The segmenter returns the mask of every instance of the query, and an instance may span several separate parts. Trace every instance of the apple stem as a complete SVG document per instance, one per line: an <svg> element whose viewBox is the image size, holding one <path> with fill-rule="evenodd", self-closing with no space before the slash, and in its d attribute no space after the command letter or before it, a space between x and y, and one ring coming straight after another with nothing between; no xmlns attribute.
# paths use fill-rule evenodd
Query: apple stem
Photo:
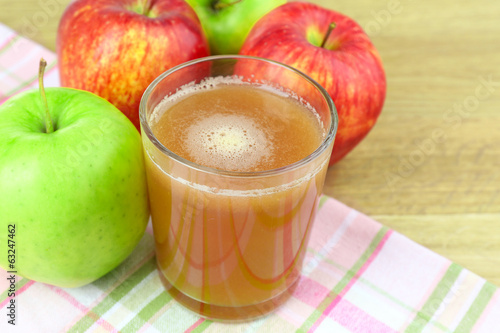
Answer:
<svg viewBox="0 0 500 333"><path fill-rule="evenodd" d="M336 27L336 23L335 22L331 22L329 26L324 38L320 47L323 49L331 33L335 28Z"/></svg>
<svg viewBox="0 0 500 333"><path fill-rule="evenodd" d="M54 131L52 122L45 93L43 80L44 74L45 69L47 65L47 63L42 57L40 60L39 69L39 73L38 77L39 83L39 89L42 106L45 108L46 115L45 118L45 123L46 133L51 133Z"/></svg>
<svg viewBox="0 0 500 333"><path fill-rule="evenodd" d="M243 1L244 0L239 0L229 3L224 3L219 1L221 0L217 0L213 6L214 10L218 11L225 8L232 6Z"/></svg>
<svg viewBox="0 0 500 333"><path fill-rule="evenodd" d="M143 3L143 15L148 16L152 5L152 0L144 0Z"/></svg>

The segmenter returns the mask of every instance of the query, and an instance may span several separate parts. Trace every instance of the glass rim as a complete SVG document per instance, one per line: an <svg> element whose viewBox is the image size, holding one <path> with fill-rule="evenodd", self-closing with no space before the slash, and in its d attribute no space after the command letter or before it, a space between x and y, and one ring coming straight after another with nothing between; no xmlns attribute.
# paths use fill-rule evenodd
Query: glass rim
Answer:
<svg viewBox="0 0 500 333"><path fill-rule="evenodd" d="M239 55L217 55L199 58L185 62L171 68L159 75L156 79L152 81L143 94L140 102L139 113L142 135L146 134L155 147L168 156L178 162L196 170L212 174L234 177L248 178L277 175L292 170L300 168L315 159L327 149L334 139L336 135L338 126L338 113L333 101L327 91L320 84L303 72L283 63L273 60L253 56ZM330 127L325 137L322 142L312 153L300 160L282 167L267 170L257 171L232 171L219 169L205 166L186 159L176 154L163 145L155 136L148 122L147 115L146 105L152 92L161 81L170 75L186 67L199 63L227 59L246 59L266 62L275 65L282 67L295 73L307 81L318 90L327 103L331 118Z"/></svg>

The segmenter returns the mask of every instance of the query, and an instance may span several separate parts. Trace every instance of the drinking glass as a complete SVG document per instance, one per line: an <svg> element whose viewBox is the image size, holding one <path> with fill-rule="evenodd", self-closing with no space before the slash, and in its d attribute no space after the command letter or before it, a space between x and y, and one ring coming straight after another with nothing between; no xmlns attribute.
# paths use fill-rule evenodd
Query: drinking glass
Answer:
<svg viewBox="0 0 500 333"><path fill-rule="evenodd" d="M297 70L275 61L245 56L213 56L184 63L163 73L145 91L140 106L140 117L158 269L167 291L184 306L202 316L217 320L243 320L260 316L272 311L284 303L291 293L299 275L324 182L338 124L336 109L326 90L309 77ZM173 153L158 140L154 132L155 110L162 100L176 93L180 88L196 84L204 84L207 78L232 78L244 85L270 86L317 112L324 139L313 153L299 161L277 169L253 172L219 170L194 163Z"/></svg>

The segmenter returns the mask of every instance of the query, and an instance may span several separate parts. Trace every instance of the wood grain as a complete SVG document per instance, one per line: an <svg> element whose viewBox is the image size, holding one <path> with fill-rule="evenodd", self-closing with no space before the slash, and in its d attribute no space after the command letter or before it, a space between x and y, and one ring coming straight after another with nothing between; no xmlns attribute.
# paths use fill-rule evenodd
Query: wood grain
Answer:
<svg viewBox="0 0 500 333"><path fill-rule="evenodd" d="M500 286L500 24L500 2L488 0L470 1L461 0L421 1L401 0L380 1L316 0L311 1L341 12L357 20L368 33L381 54L388 79L388 92L383 112L371 133L352 153L329 170L324 192L355 208L427 247L468 268ZM69 0L0 0L0 21L54 51L58 20Z"/></svg>

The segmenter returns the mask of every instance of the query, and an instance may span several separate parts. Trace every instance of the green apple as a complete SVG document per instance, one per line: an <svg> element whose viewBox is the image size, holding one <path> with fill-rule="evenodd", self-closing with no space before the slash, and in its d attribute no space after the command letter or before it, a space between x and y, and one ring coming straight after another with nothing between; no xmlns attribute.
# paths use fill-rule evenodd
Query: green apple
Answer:
<svg viewBox="0 0 500 333"><path fill-rule="evenodd" d="M122 262L132 251L143 235L149 216L146 181L140 136L134 126L120 111L107 101L89 92L66 88L48 88L45 95L42 81L40 91L34 90L17 95L0 106L0 242L1 246L0 267L30 279L63 287L77 287L91 282L104 275Z"/></svg>
<svg viewBox="0 0 500 333"><path fill-rule="evenodd" d="M185 0L190 4L197 14L200 20L210 45L211 54L238 54L239 51L246 37L253 26L260 18L273 9L285 3L287 0Z"/></svg>

